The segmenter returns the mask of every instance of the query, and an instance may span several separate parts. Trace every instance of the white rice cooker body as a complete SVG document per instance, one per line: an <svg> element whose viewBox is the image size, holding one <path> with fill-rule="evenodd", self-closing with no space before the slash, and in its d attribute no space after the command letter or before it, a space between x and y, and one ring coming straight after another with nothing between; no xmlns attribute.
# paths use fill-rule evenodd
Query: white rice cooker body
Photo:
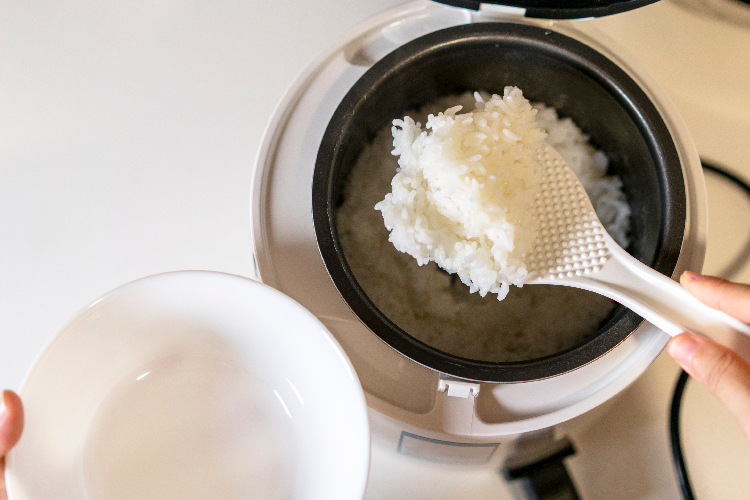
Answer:
<svg viewBox="0 0 750 500"><path fill-rule="evenodd" d="M580 426L590 412L622 391L654 361L669 340L666 334L645 322L617 347L585 366L552 378L520 383L480 383L452 378L414 362L381 341L354 314L334 286L318 250L312 218L311 183L319 145L329 120L349 88L378 60L402 44L439 29L475 22L510 21L545 27L589 45L617 64L637 82L660 112L678 149L685 182L687 213L682 249L674 274L678 276L684 269L700 270L703 264L707 229L706 195L700 160L684 123L665 92L635 58L583 21L544 21L521 18L517 9L492 6L471 11L420 0L383 12L355 29L342 43L315 61L298 77L277 107L266 130L255 164L251 201L252 234L256 272L262 281L296 300L318 317L340 342L356 370L366 394L374 444L419 458L471 465L496 466L511 448L497 445L536 435L565 434L571 426Z"/></svg>

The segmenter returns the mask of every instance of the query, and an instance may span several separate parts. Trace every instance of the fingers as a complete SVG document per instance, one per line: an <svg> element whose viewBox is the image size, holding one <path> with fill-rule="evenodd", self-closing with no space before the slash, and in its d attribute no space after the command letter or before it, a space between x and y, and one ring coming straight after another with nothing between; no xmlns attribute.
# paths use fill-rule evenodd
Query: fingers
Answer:
<svg viewBox="0 0 750 500"><path fill-rule="evenodd" d="M707 276L687 271L681 275L680 280L681 285L702 302L710 307L721 310L743 322L750 323L750 285L731 282L720 278Z"/></svg>
<svg viewBox="0 0 750 500"><path fill-rule="evenodd" d="M2 392L2 408L0 408L0 456L4 456L20 439L24 424L24 413L22 404L18 395L11 391L6 390Z"/></svg>
<svg viewBox="0 0 750 500"><path fill-rule="evenodd" d="M732 351L704 337L688 333L683 333L671 339L668 345L668 351L671 357L689 374L696 380L702 384L724 404L737 421L746 437L750 441L750 367Z"/></svg>

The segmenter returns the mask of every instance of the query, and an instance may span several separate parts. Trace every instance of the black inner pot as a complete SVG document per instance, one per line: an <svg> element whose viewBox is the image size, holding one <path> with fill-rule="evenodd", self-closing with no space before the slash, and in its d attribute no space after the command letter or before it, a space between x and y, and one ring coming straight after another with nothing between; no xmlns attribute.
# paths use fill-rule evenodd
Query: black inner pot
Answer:
<svg viewBox="0 0 750 500"><path fill-rule="evenodd" d="M479 90L502 94L505 85L518 86L529 100L543 102L556 108L560 116L572 118L610 158L610 172L620 176L632 211L630 254L667 276L673 274L683 239L686 210L684 182L677 151L662 117L645 93L622 69L594 49L571 38L546 29L513 23L476 23L434 32L401 46L370 68L347 93L330 121L320 146L313 178L313 217L319 248L328 271L339 292L359 318L386 343L414 361L445 374L478 381L501 382L537 380L561 374L593 361L623 341L643 320L633 312L619 305L598 332L581 344L551 356L518 363L494 363L461 358L430 347L403 331L380 312L359 286L344 257L337 233L335 211L344 180L361 151L379 129L408 112L441 97Z"/></svg>

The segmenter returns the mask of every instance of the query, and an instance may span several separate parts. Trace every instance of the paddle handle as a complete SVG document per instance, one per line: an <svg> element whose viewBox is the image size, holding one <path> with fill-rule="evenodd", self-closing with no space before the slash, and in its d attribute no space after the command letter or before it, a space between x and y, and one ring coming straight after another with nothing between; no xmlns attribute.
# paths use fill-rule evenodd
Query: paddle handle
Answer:
<svg viewBox="0 0 750 500"><path fill-rule="evenodd" d="M739 354L746 360L750 361L750 326L721 311L707 306L694 297L677 282L645 265L630 255L605 234L604 237L610 257L600 270L586 275L536 281L551 284L567 285L589 290L608 297L627 307L671 336L687 331L708 337L730 348Z"/></svg>

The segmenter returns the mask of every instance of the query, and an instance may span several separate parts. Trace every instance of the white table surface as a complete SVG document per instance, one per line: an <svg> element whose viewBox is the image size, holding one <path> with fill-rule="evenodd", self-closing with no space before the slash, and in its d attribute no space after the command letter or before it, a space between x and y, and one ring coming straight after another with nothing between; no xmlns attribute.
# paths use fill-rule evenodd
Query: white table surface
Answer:
<svg viewBox="0 0 750 500"><path fill-rule="evenodd" d="M356 0L201 2L161 0L134 4L89 2L0 2L0 387L18 389L25 372L44 345L76 312L110 289L143 276L174 270L205 269L253 277L249 224L249 192L254 158L266 123L287 86L312 59L361 20L401 1L397 0ZM675 7L666 1L595 23L640 56L674 98L694 136L701 154L750 179L750 30L732 26ZM677 369L662 355L597 424L573 437L579 453L567 461L584 499L678 499L666 442L666 411ZM742 498L750 485L750 449L724 410L694 383L686 391L684 432L691 475L699 498ZM750 206L728 186L709 177L710 229L706 271L717 273L742 246L750 224ZM499 490L491 490L500 479L468 477L458 469L443 473L447 486L438 490L416 474L408 485L386 485L396 466L386 457L374 457L370 498L453 498L471 493L477 498L506 498ZM737 278L750 282L750 268L745 268Z"/></svg>
<svg viewBox="0 0 750 500"><path fill-rule="evenodd" d="M0 2L0 239L0 386L16 388L38 351L77 311L112 288L141 277L165 271L199 269L253 276L249 230L249 195L254 159L265 125L285 90L308 63L359 21L398 2L364 0L207 2L158 0L142 2Z"/></svg>

